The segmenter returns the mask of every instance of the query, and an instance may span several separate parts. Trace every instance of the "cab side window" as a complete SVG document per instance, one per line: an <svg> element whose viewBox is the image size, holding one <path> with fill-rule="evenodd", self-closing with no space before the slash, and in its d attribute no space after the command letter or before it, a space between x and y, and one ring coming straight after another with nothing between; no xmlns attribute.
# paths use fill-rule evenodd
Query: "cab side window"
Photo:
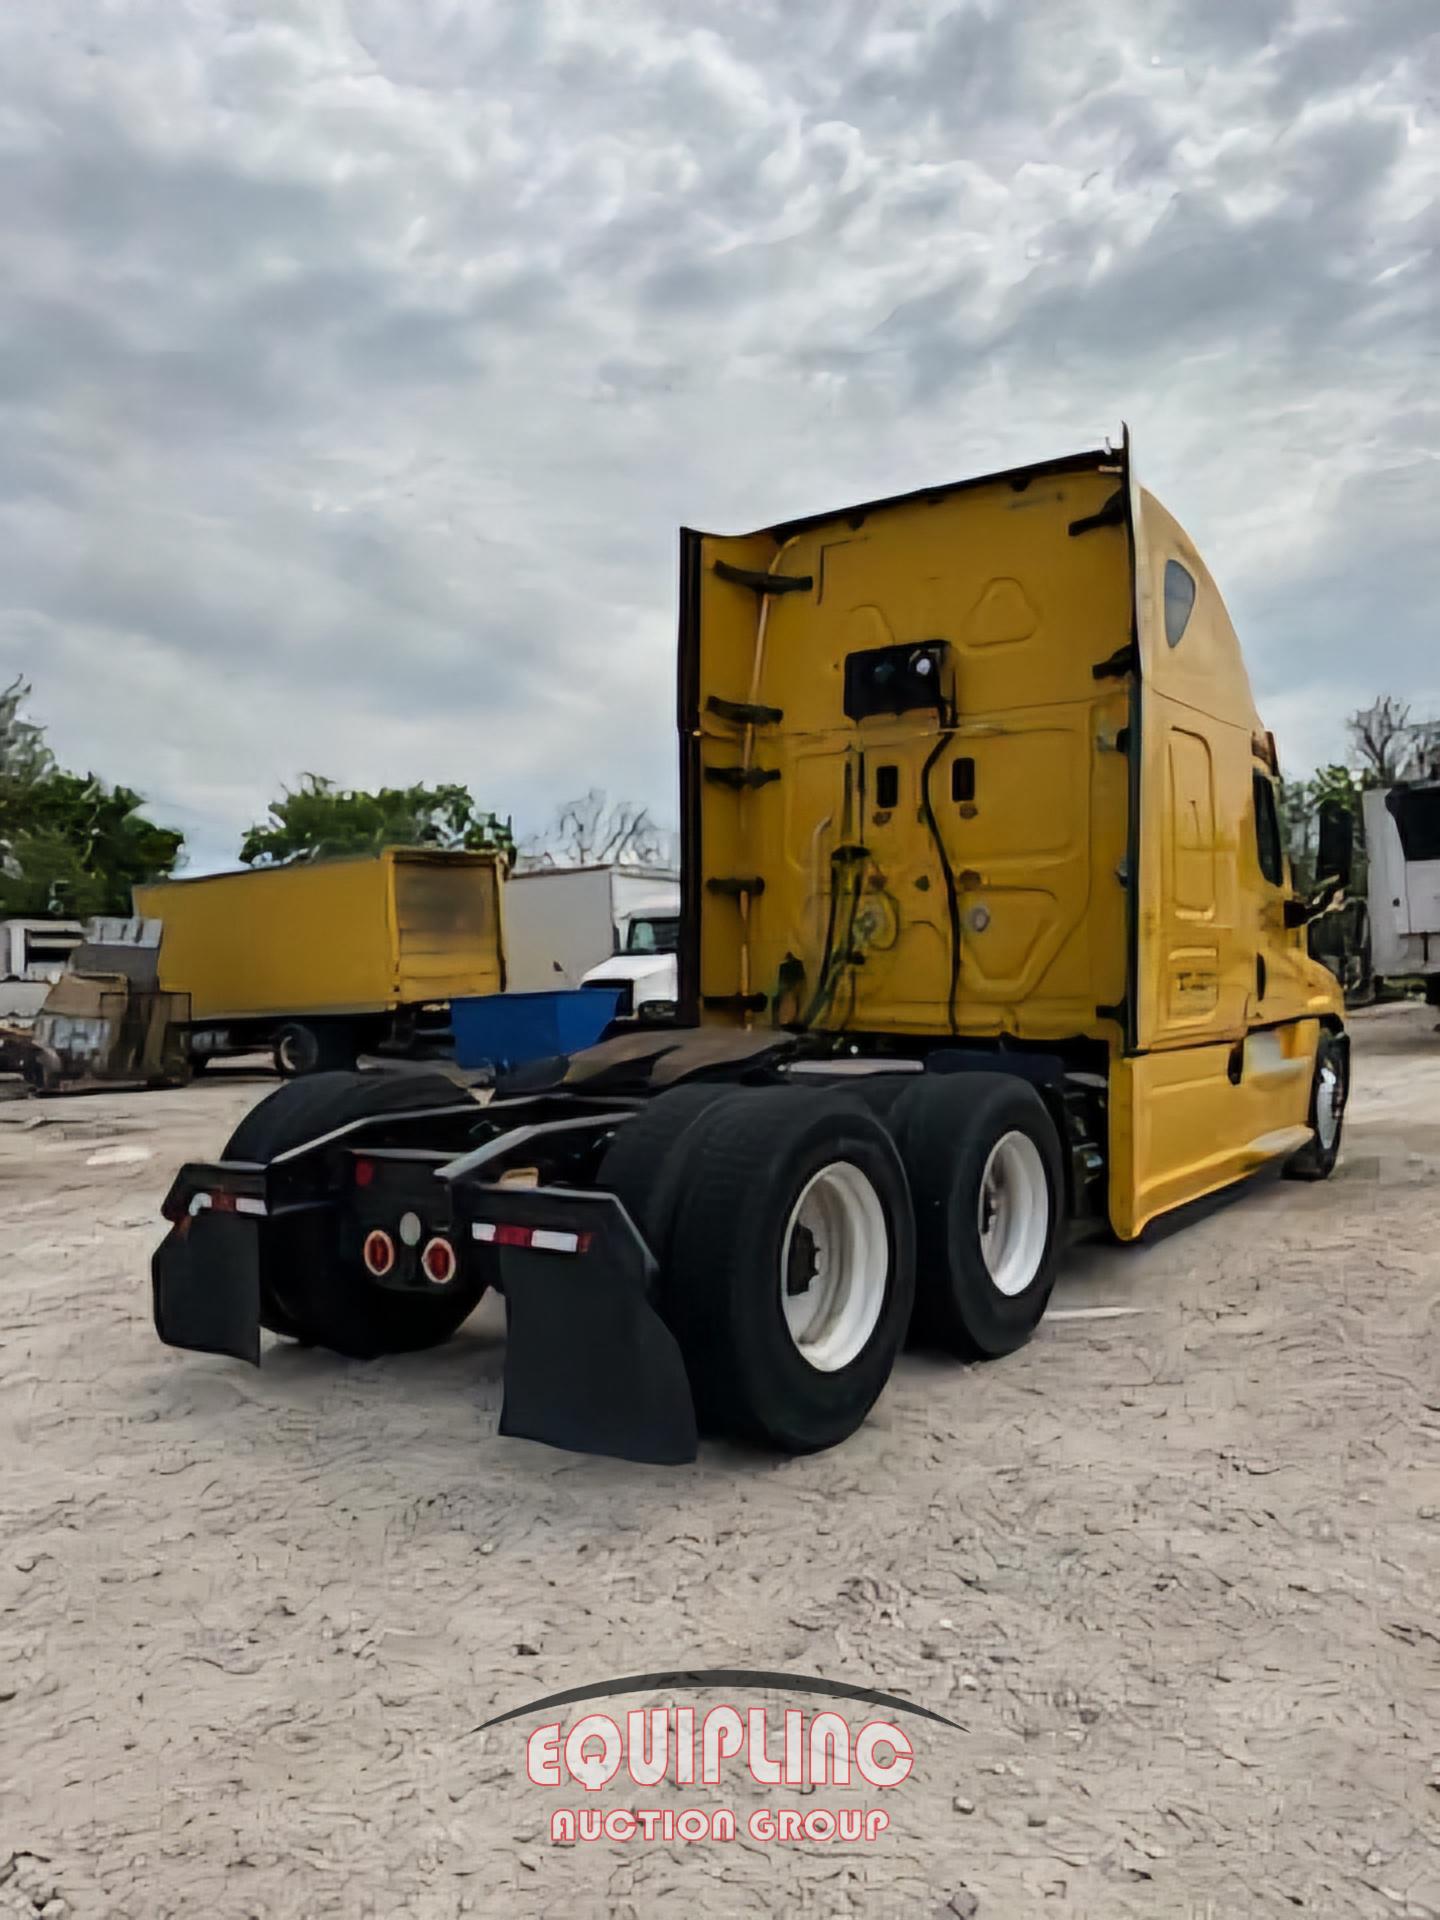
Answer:
<svg viewBox="0 0 1440 1920"><path fill-rule="evenodd" d="M1253 774L1254 808L1258 861L1262 875L1269 884L1278 887L1284 884L1284 861L1274 787L1269 779L1259 772Z"/></svg>

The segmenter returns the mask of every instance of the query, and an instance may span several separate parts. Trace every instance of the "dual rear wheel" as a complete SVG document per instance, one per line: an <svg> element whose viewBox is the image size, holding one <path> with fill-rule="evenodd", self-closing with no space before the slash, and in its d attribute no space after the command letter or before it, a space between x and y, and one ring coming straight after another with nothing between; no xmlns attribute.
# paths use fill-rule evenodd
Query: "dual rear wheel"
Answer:
<svg viewBox="0 0 1440 1920"><path fill-rule="evenodd" d="M916 1077L887 1101L831 1091L686 1087L661 1097L622 1128L598 1178L631 1212L661 1264L660 1308L682 1348L702 1426L791 1452L815 1451L843 1440L861 1424L883 1388L913 1320L920 1335L969 1359L1005 1354L1027 1340L1043 1313L1053 1282L1063 1191L1058 1140L1042 1099L1025 1083L999 1073Z"/></svg>
<svg viewBox="0 0 1440 1920"><path fill-rule="evenodd" d="M681 1348L702 1426L792 1453L836 1445L859 1427L883 1389L907 1332L966 1359L998 1358L1025 1343L1041 1320L1053 1287L1065 1200L1060 1140L1044 1100L1030 1084L1005 1073L881 1075L846 1089L690 1083L658 1096L618 1128L596 1182L624 1204L659 1264L659 1309ZM484 1282L469 1279L421 1298L394 1293L335 1261L333 1250L296 1248L285 1279L264 1293L261 1322L272 1330L360 1357L432 1346L450 1337L479 1300ZM453 1106L464 1095L442 1075L375 1076L332 1071L281 1088L242 1121L223 1157L264 1163L349 1121L401 1108ZM1310 1117L1313 1139L1287 1169L1303 1178L1325 1178L1337 1159L1347 1071L1343 1043L1324 1035L1317 1054Z"/></svg>

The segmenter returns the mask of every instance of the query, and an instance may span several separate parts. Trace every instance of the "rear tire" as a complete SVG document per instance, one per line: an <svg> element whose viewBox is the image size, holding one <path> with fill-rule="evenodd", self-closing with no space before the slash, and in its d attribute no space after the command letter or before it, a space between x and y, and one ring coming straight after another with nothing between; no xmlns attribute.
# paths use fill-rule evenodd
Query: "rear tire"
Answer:
<svg viewBox="0 0 1440 1920"><path fill-rule="evenodd" d="M1064 1202L1062 1162L1057 1132L1042 1099L1028 1083L1005 1073L976 1072L925 1077L906 1090L894 1109L894 1128L914 1196L918 1266L915 1329L919 1336L967 1359L995 1358L1016 1350L1030 1338L1044 1313L1054 1286Z"/></svg>
<svg viewBox="0 0 1440 1920"><path fill-rule="evenodd" d="M691 1128L737 1090L730 1084L696 1083L680 1086L658 1096L620 1126L600 1165L596 1185L619 1198L664 1273L668 1269L672 1223L690 1159Z"/></svg>
<svg viewBox="0 0 1440 1920"><path fill-rule="evenodd" d="M487 1287L474 1271L458 1276L443 1293L432 1296L397 1292L380 1287L359 1264L337 1258L327 1218L303 1215L282 1244L287 1270L262 1285L260 1323L272 1332L357 1359L427 1349L447 1341L475 1308ZM442 1074L365 1074L339 1071L309 1075L269 1093L241 1122L220 1157L266 1165L284 1153L354 1121L390 1113L457 1106L470 1096Z"/></svg>
<svg viewBox="0 0 1440 1920"><path fill-rule="evenodd" d="M859 1428L886 1384L909 1323L914 1291L914 1233L903 1167L884 1126L865 1107L846 1097L779 1088L735 1091L690 1131L683 1150L683 1203L677 1206L662 1296L664 1311L682 1347L701 1425L791 1453L813 1452L840 1443Z"/></svg>

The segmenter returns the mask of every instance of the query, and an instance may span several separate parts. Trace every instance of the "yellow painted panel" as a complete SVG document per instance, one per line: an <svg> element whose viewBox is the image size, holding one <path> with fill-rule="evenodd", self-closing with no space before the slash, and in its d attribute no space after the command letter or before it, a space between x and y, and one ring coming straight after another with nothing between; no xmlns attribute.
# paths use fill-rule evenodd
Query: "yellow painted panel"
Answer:
<svg viewBox="0 0 1440 1920"><path fill-rule="evenodd" d="M1171 732L1169 741L1170 805L1175 910L1179 917L1200 921L1213 919L1216 901L1215 868L1215 803L1212 759L1208 742L1199 734L1178 727Z"/></svg>
<svg viewBox="0 0 1440 1920"><path fill-rule="evenodd" d="M700 860L705 880L757 875L765 885L747 904L699 888L701 997L764 993L774 1022L897 1033L1003 1033L1049 1038L1097 1030L1096 1004L1114 1005L1124 994L1127 771L1115 741L1128 713L1124 687L1092 670L1126 643L1131 621L1128 554L1122 530L1107 526L1077 539L1069 525L1101 511L1117 487L1117 468L1097 455L1094 470L1038 474L1021 486L1002 481L867 509L790 532L700 541L698 682ZM944 641L943 708L853 719L844 713L845 658L859 650ZM716 571L716 563L810 581L809 588L764 597ZM777 709L784 718L746 727L709 710L711 698ZM779 776L738 790L705 777L707 769Z"/></svg>
<svg viewBox="0 0 1440 1920"><path fill-rule="evenodd" d="M1123 1238L1132 1238L1161 1213L1214 1192L1303 1145L1309 1137L1307 1117L1319 1023L1311 1019L1282 1028L1259 1031L1236 1043L1182 1048L1115 1060L1111 1067L1109 1196L1112 1227ZM1242 1057L1238 1083L1231 1078L1238 1051Z"/></svg>
<svg viewBox="0 0 1440 1920"><path fill-rule="evenodd" d="M1146 687L1142 694L1142 802L1140 844L1141 881L1137 981L1139 1043L1143 1049L1193 1046L1208 1039L1239 1038L1255 1018L1256 947L1249 847L1252 764L1250 732L1206 716Z"/></svg>

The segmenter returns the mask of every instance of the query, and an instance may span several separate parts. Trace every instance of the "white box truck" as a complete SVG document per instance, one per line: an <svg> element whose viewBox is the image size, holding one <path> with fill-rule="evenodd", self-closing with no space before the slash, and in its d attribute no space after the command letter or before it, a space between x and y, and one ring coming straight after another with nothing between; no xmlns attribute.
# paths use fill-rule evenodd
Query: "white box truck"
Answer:
<svg viewBox="0 0 1440 1920"><path fill-rule="evenodd" d="M678 996L676 956L681 905L679 876L673 870L618 864L538 868L511 874L504 885L503 906L509 991L536 992L587 986L623 988L620 1015L645 1013L650 1018L672 1013Z"/></svg>
<svg viewBox="0 0 1440 1920"><path fill-rule="evenodd" d="M1419 975L1425 977L1427 1001L1440 1006L1440 784L1439 780L1368 791L1363 796L1364 825L1369 865L1367 894L1373 973L1377 979Z"/></svg>

